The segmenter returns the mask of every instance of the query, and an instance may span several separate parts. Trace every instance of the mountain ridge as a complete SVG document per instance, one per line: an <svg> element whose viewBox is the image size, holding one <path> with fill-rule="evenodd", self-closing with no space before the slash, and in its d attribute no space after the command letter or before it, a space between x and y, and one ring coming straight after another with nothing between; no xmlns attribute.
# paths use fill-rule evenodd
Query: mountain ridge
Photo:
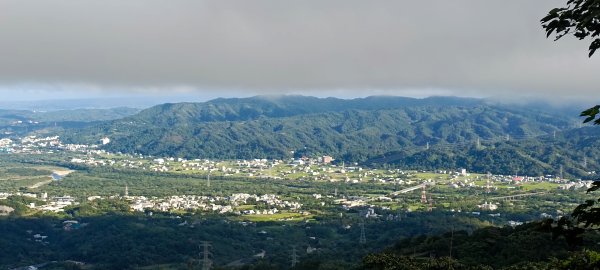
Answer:
<svg viewBox="0 0 600 270"><path fill-rule="evenodd" d="M425 155L418 153L428 145L432 146L473 144L477 141L501 141L506 137L517 139L527 139L571 129L578 120L574 117L566 116L556 113L540 111L533 108L492 104L484 100L452 97L434 97L422 99L398 97L370 97L346 100L342 99L298 96L264 97L258 96L249 98L220 99L199 103L173 103L154 106L135 115L79 129L71 129L63 135L68 142L95 142L106 135L113 141L103 148L115 152L139 153L147 155L195 158L239 159L262 158L289 158L297 156L331 155L341 160L352 162L368 162L394 151L405 151L411 155ZM512 154L520 147L513 145L499 156L482 152L464 152L464 154L484 154L492 158L513 158L521 164L533 164L537 168L547 168L546 161L527 161L526 157ZM474 163L453 161L444 164L474 166ZM393 161L388 164L407 165ZM484 170L487 166L477 166Z"/></svg>

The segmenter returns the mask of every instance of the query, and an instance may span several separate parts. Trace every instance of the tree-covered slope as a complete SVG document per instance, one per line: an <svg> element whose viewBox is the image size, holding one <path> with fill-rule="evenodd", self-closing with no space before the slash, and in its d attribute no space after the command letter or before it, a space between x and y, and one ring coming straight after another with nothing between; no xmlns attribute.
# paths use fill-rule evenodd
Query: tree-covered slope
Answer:
<svg viewBox="0 0 600 270"><path fill-rule="evenodd" d="M485 173L538 176L548 174L559 175L562 170L563 176L573 176L593 179L597 176L600 166L598 162L600 155L600 127L586 127L579 129L574 129L552 135L539 136L526 139L509 141L480 141L479 145L475 142L463 144L446 144L433 146L429 149L423 149L416 151L403 150L391 151L380 156L374 157L364 163L373 166L387 166L428 170L465 168L471 171Z"/></svg>
<svg viewBox="0 0 600 270"><path fill-rule="evenodd" d="M369 255L364 259L363 269L524 269L597 269L598 259L598 253L589 251L579 252L583 247L571 247L561 238L553 239L548 231L543 227L541 222L532 222L514 228L508 227L489 227L476 230L471 234L465 231L451 231L442 235L420 236L399 240L395 245L382 252ZM444 258L454 258L453 267L432 267L430 263L436 258ZM598 239L598 234L591 232L586 234L583 246L588 249L593 249ZM580 260L573 264L572 260Z"/></svg>

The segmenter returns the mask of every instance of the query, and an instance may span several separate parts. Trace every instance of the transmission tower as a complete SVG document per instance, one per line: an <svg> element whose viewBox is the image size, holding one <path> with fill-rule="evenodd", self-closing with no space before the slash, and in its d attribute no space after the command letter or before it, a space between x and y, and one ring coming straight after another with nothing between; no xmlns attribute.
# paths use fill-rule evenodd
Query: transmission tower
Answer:
<svg viewBox="0 0 600 270"><path fill-rule="evenodd" d="M206 241L201 241L202 245L198 247L203 251L199 254L201 255L202 266L202 270L209 270L212 268L213 262L211 258L214 255L209 251L212 246L210 242Z"/></svg>
<svg viewBox="0 0 600 270"><path fill-rule="evenodd" d="M292 247L291 262L291 266L292 268L296 266L299 261L298 258L296 247L294 244Z"/></svg>
<svg viewBox="0 0 600 270"><path fill-rule="evenodd" d="M366 244L366 236L365 229L364 225L365 225L364 221L361 221L360 225L361 229L361 233L360 236L359 243L362 245Z"/></svg>

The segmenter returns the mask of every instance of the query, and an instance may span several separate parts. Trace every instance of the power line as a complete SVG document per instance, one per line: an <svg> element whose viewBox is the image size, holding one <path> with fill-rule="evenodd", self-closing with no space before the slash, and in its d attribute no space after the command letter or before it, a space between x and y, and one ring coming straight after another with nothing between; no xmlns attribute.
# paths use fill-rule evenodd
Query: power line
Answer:
<svg viewBox="0 0 600 270"><path fill-rule="evenodd" d="M296 246L294 245L292 245L291 263L291 267L294 268L298 263L299 262L297 253Z"/></svg>

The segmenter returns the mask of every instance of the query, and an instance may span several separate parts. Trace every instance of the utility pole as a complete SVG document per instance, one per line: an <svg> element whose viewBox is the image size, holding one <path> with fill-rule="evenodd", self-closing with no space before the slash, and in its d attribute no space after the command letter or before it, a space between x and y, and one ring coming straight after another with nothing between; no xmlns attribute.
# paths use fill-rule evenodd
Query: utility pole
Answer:
<svg viewBox="0 0 600 270"><path fill-rule="evenodd" d="M207 176L207 187L211 188L210 187L210 177L211 173L210 168Z"/></svg>
<svg viewBox="0 0 600 270"><path fill-rule="evenodd" d="M556 131L553 131L553 139L556 139Z"/></svg>
<svg viewBox="0 0 600 270"><path fill-rule="evenodd" d="M454 228L454 226L452 226L451 234L450 245L449 255L450 259L452 258L453 244Z"/></svg>
<svg viewBox="0 0 600 270"><path fill-rule="evenodd" d="M297 264L299 261L298 262L298 257L296 247L295 245L292 246L291 263L291 267L294 268Z"/></svg>
<svg viewBox="0 0 600 270"><path fill-rule="evenodd" d="M212 247L211 243L207 241L201 241L202 245L198 247L203 250L201 259L202 263L202 270L209 270L212 268L213 262L211 258L213 254L210 252L210 248Z"/></svg>
<svg viewBox="0 0 600 270"><path fill-rule="evenodd" d="M481 146L480 138L478 136L476 143L476 147L478 150Z"/></svg>

